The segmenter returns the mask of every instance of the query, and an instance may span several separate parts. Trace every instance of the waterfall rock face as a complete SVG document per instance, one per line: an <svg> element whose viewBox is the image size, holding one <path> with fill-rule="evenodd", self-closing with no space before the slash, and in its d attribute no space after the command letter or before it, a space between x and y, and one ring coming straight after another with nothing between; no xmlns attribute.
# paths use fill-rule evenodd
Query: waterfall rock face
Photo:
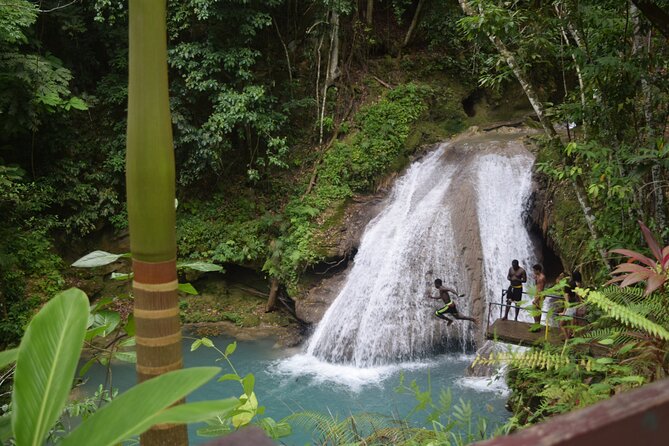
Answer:
<svg viewBox="0 0 669 446"><path fill-rule="evenodd" d="M434 311L441 306L441 301L426 299L426 293L437 295L433 285L434 279L441 278L445 285L455 288L466 296L456 299L458 311L482 320L488 301L499 301L502 289L507 286L506 275L512 259L517 259L528 272L536 257L529 234L525 228L523 215L531 189L531 169L534 158L515 135L477 135L443 144L420 160L413 163L397 181L382 211L367 226L354 262L337 297L325 314L308 344L307 353L325 361L365 367L414 360L448 349L467 351L480 341L482 327L458 320L448 328L444 321L434 317Z"/></svg>

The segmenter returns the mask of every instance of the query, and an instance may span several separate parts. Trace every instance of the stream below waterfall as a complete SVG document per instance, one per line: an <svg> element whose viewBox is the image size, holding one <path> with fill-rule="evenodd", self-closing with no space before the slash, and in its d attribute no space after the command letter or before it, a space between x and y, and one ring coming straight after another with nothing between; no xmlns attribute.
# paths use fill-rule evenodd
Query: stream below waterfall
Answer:
<svg viewBox="0 0 669 446"><path fill-rule="evenodd" d="M471 403L475 423L478 416L484 416L490 425L504 423L509 416L504 407L506 400L506 388L502 380L493 382L488 378L463 378L464 372L473 359L473 355L440 355L423 362L363 369L325 364L306 366L294 350L274 348L274 341L269 339L254 341L238 341L237 349L230 359L240 374L254 373L255 389L260 405L267 407L264 415L277 420L296 412L311 411L327 416L331 414L341 420L350 415L373 413L401 419L407 416L417 403L412 394L397 394L394 390L400 383L400 373L404 373L407 386L414 379L425 391L429 379L432 387L432 397L438 402L440 389L451 389L454 405L460 400ZM219 383L214 379L188 396L189 402L238 396L242 393L238 383L226 382ZM231 373L224 363L216 361L219 357L213 349L202 347L193 352L189 351L192 339L186 339L183 345L184 367L219 365L223 368L222 374ZM122 392L136 383L134 364L113 363L112 372L112 386ZM83 387L84 393L91 395L105 379L106 368L96 365L87 372L88 381ZM281 439L281 444L292 446L313 445L311 433L296 428L290 437ZM196 430L204 425L189 426L190 445L201 445L212 439L197 436ZM423 412L410 417L413 426L431 428L426 421L427 413ZM223 349L234 339L225 337L213 337L213 341L218 348Z"/></svg>
<svg viewBox="0 0 669 446"><path fill-rule="evenodd" d="M506 275L512 259L518 259L527 272L531 285L531 266L542 258L524 222L532 187L533 156L522 143L521 134L468 135L443 144L413 163L394 185L380 214L368 224L343 286L303 349L275 349L271 340L240 342L232 360L240 374L255 373L257 398L267 409L266 415L278 420L294 412L311 411L340 417L373 412L399 418L407 416L417 403L413 395L395 393L403 373L406 385L415 379L424 391L429 384L436 402L442 389L451 389L454 403L460 401L471 402L474 416L485 416L491 424L502 423L509 417L504 407L507 389L502 379L464 377L482 342L488 302L498 302L501 290L508 286ZM466 296L457 301L458 310L483 322L478 325L458 320L449 327L433 315L440 302L425 298L427 292L435 293L432 283L437 277ZM197 391L188 400L223 398L242 393L235 383L212 381ZM214 350L202 348L190 353L191 340L184 342L184 366L213 365L218 357ZM113 385L123 390L135 383L134 366L114 365ZM91 392L104 380L104 370L100 367L91 369L86 391ZM282 443L289 445L311 444L310 433L298 432ZM418 413L411 418L415 426L432 427L425 422L426 414ZM212 340L222 349L232 340L220 336ZM208 441L195 435L195 427L191 427L192 445Z"/></svg>

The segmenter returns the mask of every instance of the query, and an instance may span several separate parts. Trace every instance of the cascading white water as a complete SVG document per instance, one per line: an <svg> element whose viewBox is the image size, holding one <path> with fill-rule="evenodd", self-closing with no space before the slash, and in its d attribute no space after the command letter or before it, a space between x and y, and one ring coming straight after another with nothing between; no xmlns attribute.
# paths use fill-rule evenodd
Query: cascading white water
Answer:
<svg viewBox="0 0 669 446"><path fill-rule="evenodd" d="M502 289L510 285L506 278L513 259L518 260L521 267L526 270L529 282L532 275L532 267L536 261L536 256L531 239L523 223L525 207L531 192L532 182L531 168L533 163L533 158L529 153L525 155L519 154L512 157L495 154L481 156L477 161L477 211L484 266L484 277L487 302L500 302ZM519 320L531 320L531 316L526 312L520 312ZM508 316L515 316L515 309ZM530 299L524 294L523 300Z"/></svg>
<svg viewBox="0 0 669 446"><path fill-rule="evenodd" d="M353 267L342 290L319 324L308 346L308 352L327 361L365 366L418 358L427 350L443 344L446 334L445 324L434 323L431 308L439 306L437 301L429 301L424 297L432 277L430 269L443 275L451 273L449 257L453 250L450 210L443 205L445 194L452 181L453 168L446 167L440 159L444 151L443 147L412 165L395 186L386 209L369 224L362 239ZM465 341L464 331L457 337ZM456 332L459 328L453 327L448 331Z"/></svg>
<svg viewBox="0 0 669 446"><path fill-rule="evenodd" d="M532 252L530 238L522 224L521 214L530 190L530 172L532 157L525 150L518 156L496 156L469 150L465 160L449 160L445 154L449 149L449 143L414 163L394 186L385 209L367 226L353 265L339 294L318 325L307 347L307 354L328 362L364 367L414 360L432 354L448 345L462 351L473 344L476 334L470 322L458 322L448 327L445 322L434 317L434 310L441 306L441 301L426 299L425 293L437 294L432 285L435 278L442 278L445 285L459 286L459 291L467 293L469 289L460 250L456 243L459 229L454 224L464 214L450 198L455 194L465 193L464 183L475 182L478 193L475 197L485 274L485 300L499 300L500 290L507 284L506 275L511 258L518 258L524 265L531 264ZM456 301L461 314L472 314L474 307L469 296Z"/></svg>

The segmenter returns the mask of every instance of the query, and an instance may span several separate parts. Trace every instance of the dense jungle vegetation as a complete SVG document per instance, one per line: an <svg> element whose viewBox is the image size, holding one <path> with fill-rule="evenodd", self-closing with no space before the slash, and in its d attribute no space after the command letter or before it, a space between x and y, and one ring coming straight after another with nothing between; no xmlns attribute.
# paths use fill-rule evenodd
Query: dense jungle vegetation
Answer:
<svg viewBox="0 0 669 446"><path fill-rule="evenodd" d="M442 140L470 126L532 115L526 122L540 129L537 171L545 207L535 222L568 271L582 270L586 286L578 291L588 309L588 325L560 349L538 348L530 353L481 360L512 363L509 384L513 388L511 429L590 404L665 376L669 372L668 256L667 197L669 90L669 0L573 0L531 1L461 0L312 0L190 0L167 2L169 90L177 177L177 244L179 259L254 269L297 300L308 285L303 275L324 261L338 260L331 239L349 204L360 195L374 193L426 145ZM16 347L31 317L57 293L82 280L68 265L81 255L128 231L125 191L126 112L128 95L128 4L114 0L82 2L2 0L0 12L0 344ZM594 359L576 347L593 339L610 349L606 356ZM406 436L406 445L445 439L445 432L433 432L425 437ZM113 324L97 320L97 337L126 322L124 315ZM237 376L250 400L253 378ZM283 428L265 420L263 428L276 437ZM601 286L616 274L625 288ZM229 422L236 428L252 421L252 417Z"/></svg>

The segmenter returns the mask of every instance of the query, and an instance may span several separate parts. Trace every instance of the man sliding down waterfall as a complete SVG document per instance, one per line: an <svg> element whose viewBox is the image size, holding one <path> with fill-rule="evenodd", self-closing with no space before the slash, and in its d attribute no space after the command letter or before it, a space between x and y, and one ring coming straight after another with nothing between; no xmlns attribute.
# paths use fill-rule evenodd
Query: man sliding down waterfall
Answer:
<svg viewBox="0 0 669 446"><path fill-rule="evenodd" d="M433 296L428 293L426 297L433 299L442 299L445 305L445 306L435 311L436 317L447 321L447 326L450 326L454 321L445 316L446 313L450 314L453 318L461 320L468 320L476 324L478 323L476 319L463 315L459 314L454 301L451 299L450 294L458 296L457 291L442 285L442 280L437 278L434 282L435 287L439 290L439 296ZM465 295L459 295L460 298Z"/></svg>

